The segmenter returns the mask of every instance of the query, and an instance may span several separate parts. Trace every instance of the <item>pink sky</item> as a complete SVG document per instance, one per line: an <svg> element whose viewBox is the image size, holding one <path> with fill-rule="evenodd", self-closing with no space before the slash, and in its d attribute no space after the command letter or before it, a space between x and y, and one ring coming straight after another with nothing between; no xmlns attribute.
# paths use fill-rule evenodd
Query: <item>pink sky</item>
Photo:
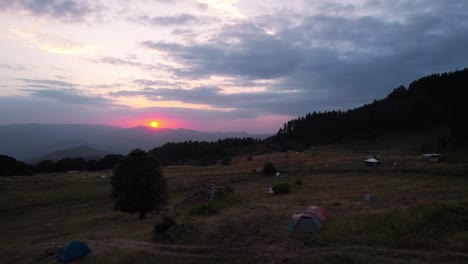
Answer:
<svg viewBox="0 0 468 264"><path fill-rule="evenodd" d="M134 1L112 0L10 0L0 2L0 125L27 123L72 123L105 124L126 127L149 124L152 120L160 121L162 127L195 129L206 131L243 131L259 133L276 133L283 123L309 112L340 109L345 110L383 98L394 88L428 74L466 68L468 54L461 52L468 44L468 24L459 21L468 21L468 2L463 0L443 1L436 0L414 1L323 0L319 1L294 0L290 1L244 0L138 0Z"/></svg>

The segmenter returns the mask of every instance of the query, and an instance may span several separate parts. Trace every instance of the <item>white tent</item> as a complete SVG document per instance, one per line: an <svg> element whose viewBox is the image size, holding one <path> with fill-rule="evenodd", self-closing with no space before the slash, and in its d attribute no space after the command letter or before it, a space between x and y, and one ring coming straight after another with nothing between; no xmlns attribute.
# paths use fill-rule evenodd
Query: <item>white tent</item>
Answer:
<svg viewBox="0 0 468 264"><path fill-rule="evenodd" d="M380 165L381 162L375 158L369 158L365 160L364 159L365 164L371 166L375 166Z"/></svg>

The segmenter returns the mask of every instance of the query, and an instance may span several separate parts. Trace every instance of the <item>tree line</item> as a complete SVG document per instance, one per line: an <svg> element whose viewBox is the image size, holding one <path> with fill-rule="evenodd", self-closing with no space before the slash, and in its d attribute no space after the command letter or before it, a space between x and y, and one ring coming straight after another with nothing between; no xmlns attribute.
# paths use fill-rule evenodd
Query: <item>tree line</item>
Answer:
<svg viewBox="0 0 468 264"><path fill-rule="evenodd" d="M424 130L438 124L443 124L451 127L450 139L457 145L463 145L467 143L468 127L468 110L466 103L468 96L468 68L460 71L440 74L433 74L412 82L408 88L401 86L397 87L385 98L357 108L346 111L336 111L314 112L287 122L271 140L277 143L293 147L299 145L305 147L315 144L327 144L352 139L373 139L385 132L397 131Z"/></svg>
<svg viewBox="0 0 468 264"><path fill-rule="evenodd" d="M87 160L81 157L61 159L57 161L48 160L44 160L34 165L27 164L5 155L0 155L0 176L29 175L36 173L50 173L74 171L95 171L111 169L124 157L124 155L116 154L109 154L100 159L94 160Z"/></svg>
<svg viewBox="0 0 468 264"><path fill-rule="evenodd" d="M212 142L190 141L175 143L173 142L164 144L149 151L150 155L158 159L162 165L171 165L180 164L204 166L217 164L219 159L225 163L228 161L230 156L234 156L246 153L252 153L260 151L259 148L263 140L252 138L228 138Z"/></svg>

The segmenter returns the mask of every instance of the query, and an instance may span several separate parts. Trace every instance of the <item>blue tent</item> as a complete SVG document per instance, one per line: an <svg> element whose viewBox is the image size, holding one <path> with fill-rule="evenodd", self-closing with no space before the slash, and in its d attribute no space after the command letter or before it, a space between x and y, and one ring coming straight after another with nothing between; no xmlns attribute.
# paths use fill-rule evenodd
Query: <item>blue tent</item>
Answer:
<svg viewBox="0 0 468 264"><path fill-rule="evenodd" d="M61 249L57 257L57 258L60 262L65 263L78 258L92 254L92 253L89 247L84 243L80 241L70 241Z"/></svg>

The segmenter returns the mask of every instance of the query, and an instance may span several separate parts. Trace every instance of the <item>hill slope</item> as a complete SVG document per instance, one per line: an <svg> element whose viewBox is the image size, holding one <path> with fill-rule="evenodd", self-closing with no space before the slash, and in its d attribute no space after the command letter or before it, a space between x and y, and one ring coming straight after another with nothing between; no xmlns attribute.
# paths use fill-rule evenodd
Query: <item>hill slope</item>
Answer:
<svg viewBox="0 0 468 264"><path fill-rule="evenodd" d="M344 148L338 144L303 152L273 153L254 156L250 161L244 156L234 157L231 166L210 166L206 167L172 166L163 168L170 200L166 208L158 214L150 213L146 221L139 221L137 215L116 212L112 210L110 171L42 174L29 177L0 177L1 197L0 224L0 254L4 263L53 263L56 257L43 252L48 249L59 248L69 241L79 238L93 250L93 254L77 261L77 263L158 263L194 264L199 263L384 263L468 263L467 247L468 187L467 168L460 164L447 162L429 163L410 151L403 155L398 149L407 149L406 141L421 133L415 133L406 138L396 137L395 149L389 150L387 141L380 141L382 145L376 146L375 141L363 141ZM288 231L287 226L292 214L302 213L310 204L322 207L330 214L320 233L300 233ZM175 206L207 182L230 187L234 192L220 200L197 204L184 208ZM165 216L172 216L179 224L188 221L198 224L195 231L183 233L172 241L154 237L153 228ZM266 177L257 173L268 160L287 176L280 178ZM380 154L383 162L381 167L373 168L365 166L362 161L369 151ZM277 183L288 183L292 186L290 194L272 195L267 193L268 188ZM367 201L363 199L366 194L374 194L375 200ZM393 167L392 161L401 161L399 167Z"/></svg>
<svg viewBox="0 0 468 264"><path fill-rule="evenodd" d="M280 142L297 142L301 145L320 144L326 144L348 139L354 139L375 138L384 132L391 131L399 131L422 130L435 125L442 124L452 127L452 134L453 140L459 143L467 142L468 128L468 109L465 102L468 97L468 69L451 73L435 74L422 78L411 83L408 88L401 86L395 89L385 98L381 100L376 100L372 103L347 111L314 112L287 122L273 139Z"/></svg>

